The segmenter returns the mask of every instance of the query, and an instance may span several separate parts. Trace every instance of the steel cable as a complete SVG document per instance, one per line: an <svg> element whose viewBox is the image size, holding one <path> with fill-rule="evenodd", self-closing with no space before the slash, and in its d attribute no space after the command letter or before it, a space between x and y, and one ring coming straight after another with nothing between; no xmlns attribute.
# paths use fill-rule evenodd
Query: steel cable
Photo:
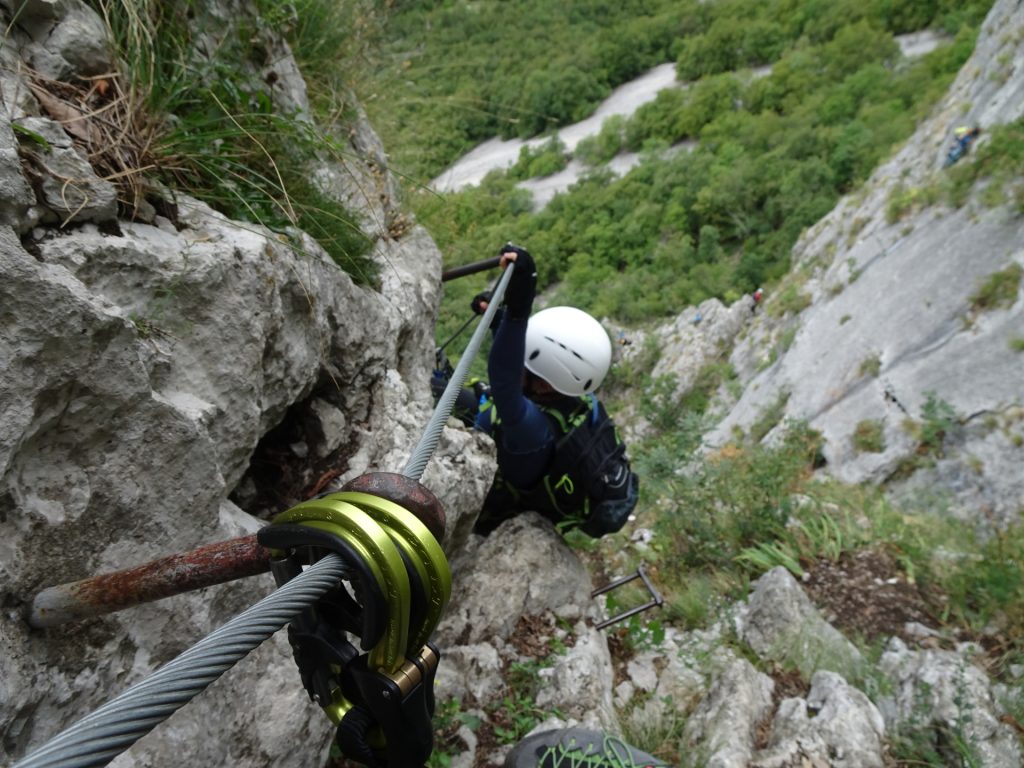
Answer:
<svg viewBox="0 0 1024 768"><path fill-rule="evenodd" d="M63 731L41 747L14 764L10 768L83 768L105 765L190 701L245 656L348 575L344 562L335 554L329 554L155 672ZM442 428L450 416L458 393L501 301L514 267L511 263L494 290L491 301L458 364L402 474L418 482L439 441Z"/></svg>
<svg viewBox="0 0 1024 768"><path fill-rule="evenodd" d="M81 768L106 764L196 696L242 658L347 576L347 570L339 556L330 554L314 564L301 574L209 635L147 678L66 729L42 747L14 764L11 768Z"/></svg>
<svg viewBox="0 0 1024 768"><path fill-rule="evenodd" d="M515 266L513 261L505 271L492 294L490 302L457 365L420 439L401 474L417 481L421 478L428 462L439 441L442 428L450 416L456 399L468 374L470 365L478 352L487 331L501 301Z"/></svg>

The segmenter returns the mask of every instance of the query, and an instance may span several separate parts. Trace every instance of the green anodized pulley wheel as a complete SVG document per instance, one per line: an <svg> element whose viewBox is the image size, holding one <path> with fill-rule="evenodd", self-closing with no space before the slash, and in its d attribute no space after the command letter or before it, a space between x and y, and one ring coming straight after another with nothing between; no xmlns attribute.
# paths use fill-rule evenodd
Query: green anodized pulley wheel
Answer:
<svg viewBox="0 0 1024 768"><path fill-rule="evenodd" d="M382 497L362 492L347 491L327 495L326 499L342 500L360 507L393 536L397 544L404 549L413 565L420 574L428 593L425 619L420 627L410 627L408 655L414 656L429 639L437 625L450 598L452 585L450 569L446 556L434 536L415 515L398 504Z"/></svg>
<svg viewBox="0 0 1024 768"><path fill-rule="evenodd" d="M386 629L380 641L368 653L368 664L372 668L393 674L404 662L408 643L411 590L404 563L392 538L371 516L354 505L340 500L314 499L302 503L282 513L273 520L275 524L288 523L301 524L335 533L350 543L370 566L372 572L379 582L386 597L387 607Z"/></svg>

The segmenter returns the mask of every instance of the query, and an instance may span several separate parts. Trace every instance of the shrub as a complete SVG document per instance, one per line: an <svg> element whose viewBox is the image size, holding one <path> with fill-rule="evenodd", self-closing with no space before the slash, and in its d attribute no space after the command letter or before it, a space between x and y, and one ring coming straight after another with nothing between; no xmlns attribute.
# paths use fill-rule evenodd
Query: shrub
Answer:
<svg viewBox="0 0 1024 768"><path fill-rule="evenodd" d="M881 367L881 357L878 353L874 353L861 361L858 371L858 374L861 376L878 377Z"/></svg>
<svg viewBox="0 0 1024 768"><path fill-rule="evenodd" d="M943 456L943 446L945 439L959 427L959 421L953 408L950 404L938 398L935 392L926 392L926 400L921 410L922 421L919 427L919 437L922 448L925 452L939 456Z"/></svg>
<svg viewBox="0 0 1024 768"><path fill-rule="evenodd" d="M267 31L256 18L240 18L236 29L224 30L185 1L131 3L126 0L97 0L132 89L132 99L141 114L134 123L154 126L150 144L153 164L162 181L200 199L232 218L255 222L282 233L296 227L309 232L338 264L361 282L373 282L377 272L368 254L371 246L352 213L312 181L313 169L327 157L340 157L337 141L306 118L275 109L268 84L256 75L259 60L267 54ZM204 55L198 41L205 34L218 44L216 57Z"/></svg>
<svg viewBox="0 0 1024 768"><path fill-rule="evenodd" d="M557 137L553 137L544 143L536 147L525 145L521 148L517 162L508 172L508 178L516 180L522 180L547 176L558 172L564 169L568 162L568 155L562 142Z"/></svg>
<svg viewBox="0 0 1024 768"><path fill-rule="evenodd" d="M666 566L685 580L688 568L731 567L735 558L745 549L776 536L791 513L789 497L806 478L820 446L820 436L802 424L793 423L775 447L755 446L721 452L717 455L702 459L684 475L674 478L669 496L672 503L661 512L655 526L665 546Z"/></svg>
<svg viewBox="0 0 1024 768"><path fill-rule="evenodd" d="M882 420L861 420L856 426L852 436L852 442L855 449L859 452L881 453L885 450L884 427Z"/></svg>
<svg viewBox="0 0 1024 768"><path fill-rule="evenodd" d="M791 394L783 389L779 394L776 400L764 409L757 420L750 426L750 437L755 443L759 443L765 436L781 422L785 412L785 408Z"/></svg>
<svg viewBox="0 0 1024 768"><path fill-rule="evenodd" d="M1014 263L1004 269L989 275L970 297L972 311L978 312L1013 306L1017 298L1024 270L1019 264Z"/></svg>
<svg viewBox="0 0 1024 768"><path fill-rule="evenodd" d="M728 361L714 361L704 365L698 372L690 389L680 400L679 406L687 410L698 413L704 413L720 385L736 378L736 372Z"/></svg>
<svg viewBox="0 0 1024 768"><path fill-rule="evenodd" d="M810 305L812 300L808 294L802 292L797 284L791 282L781 289L772 303L768 305L768 313L776 318L790 313L797 314Z"/></svg>

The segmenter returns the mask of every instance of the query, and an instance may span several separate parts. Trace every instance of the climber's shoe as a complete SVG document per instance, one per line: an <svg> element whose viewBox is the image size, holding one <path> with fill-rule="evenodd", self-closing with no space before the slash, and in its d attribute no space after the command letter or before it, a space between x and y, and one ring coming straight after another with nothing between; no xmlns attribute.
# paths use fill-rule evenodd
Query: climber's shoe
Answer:
<svg viewBox="0 0 1024 768"><path fill-rule="evenodd" d="M612 736L596 730L574 727L544 731L529 736L519 743L506 758L504 768L654 768L667 766L666 764Z"/></svg>

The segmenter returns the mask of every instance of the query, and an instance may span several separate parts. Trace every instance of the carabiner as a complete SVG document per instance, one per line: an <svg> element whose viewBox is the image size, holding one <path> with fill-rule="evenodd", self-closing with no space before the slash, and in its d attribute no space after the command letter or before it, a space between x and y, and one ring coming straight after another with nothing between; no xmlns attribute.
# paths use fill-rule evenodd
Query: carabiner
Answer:
<svg viewBox="0 0 1024 768"><path fill-rule="evenodd" d="M403 664L408 641L410 601L410 583L403 560L390 535L364 511L353 505L340 500L314 499L301 503L274 518L274 523L298 523L330 532L336 532L348 541L365 560L384 590L386 607L386 628L383 636L368 652L371 666L393 673Z"/></svg>
<svg viewBox="0 0 1024 768"><path fill-rule="evenodd" d="M406 655L413 658L427 642L438 624L451 595L451 575L448 561L436 539L422 522L413 514L398 504L380 496L354 491L343 491L324 497L354 504L366 512L388 532L400 549L404 550L426 588L424 617L419 622L410 619L409 642ZM411 614L418 613L414 604Z"/></svg>

